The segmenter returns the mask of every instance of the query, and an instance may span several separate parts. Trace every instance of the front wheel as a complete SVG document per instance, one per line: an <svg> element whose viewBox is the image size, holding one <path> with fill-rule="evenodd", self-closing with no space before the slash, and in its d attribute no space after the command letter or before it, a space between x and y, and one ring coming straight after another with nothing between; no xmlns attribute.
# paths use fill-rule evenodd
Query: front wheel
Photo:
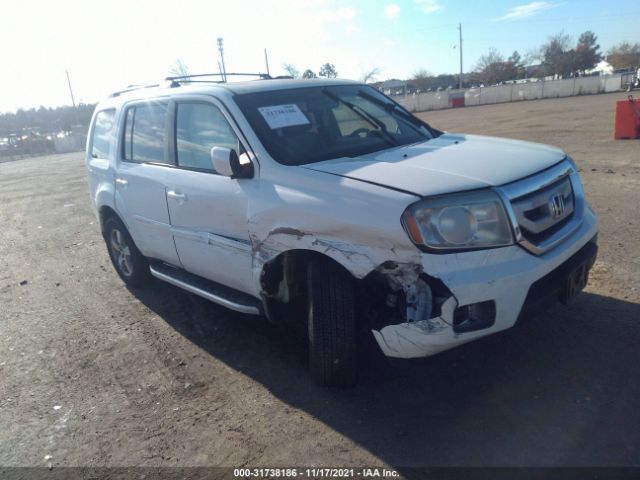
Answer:
<svg viewBox="0 0 640 480"><path fill-rule="evenodd" d="M117 273L126 284L133 287L139 286L146 282L150 276L148 263L146 259L137 248L126 228L119 219L112 217L105 222L104 229L104 236L111 260Z"/></svg>
<svg viewBox="0 0 640 480"><path fill-rule="evenodd" d="M337 265L329 262L310 262L308 269L308 324L309 354L311 375L316 383L323 386L347 387L355 385L357 378L356 332L355 300L353 280L347 272Z"/></svg>

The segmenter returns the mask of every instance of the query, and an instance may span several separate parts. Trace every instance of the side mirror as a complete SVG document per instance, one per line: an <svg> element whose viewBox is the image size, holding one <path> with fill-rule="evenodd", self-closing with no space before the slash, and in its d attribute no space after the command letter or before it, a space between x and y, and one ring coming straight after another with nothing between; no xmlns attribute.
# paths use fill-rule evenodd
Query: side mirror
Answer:
<svg viewBox="0 0 640 480"><path fill-rule="evenodd" d="M253 166L250 162L247 164L241 164L236 151L225 147L220 147L216 146L211 149L211 158L214 169L220 174L232 178L249 178L253 176Z"/></svg>

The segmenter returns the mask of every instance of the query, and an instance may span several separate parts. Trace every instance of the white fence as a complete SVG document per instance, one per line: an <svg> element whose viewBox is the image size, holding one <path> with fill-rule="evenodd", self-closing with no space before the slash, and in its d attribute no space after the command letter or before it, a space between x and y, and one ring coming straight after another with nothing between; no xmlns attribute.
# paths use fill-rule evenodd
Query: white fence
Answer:
<svg viewBox="0 0 640 480"><path fill-rule="evenodd" d="M622 75L580 77L569 79L529 82L487 87L464 90L465 106L480 105L549 98L555 98L591 94L615 92L623 89ZM449 90L451 91L430 92L393 98L399 103L412 112L450 108L449 96L460 90Z"/></svg>

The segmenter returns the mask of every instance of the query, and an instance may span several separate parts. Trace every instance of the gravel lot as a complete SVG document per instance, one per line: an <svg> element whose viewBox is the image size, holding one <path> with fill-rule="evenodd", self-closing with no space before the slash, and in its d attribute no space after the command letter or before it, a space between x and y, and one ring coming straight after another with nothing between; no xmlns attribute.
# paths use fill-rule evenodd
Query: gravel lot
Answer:
<svg viewBox="0 0 640 480"><path fill-rule="evenodd" d="M0 164L0 465L73 466L186 466L199 465L250 466L367 466L472 465L599 466L640 464L640 356L640 142L612 140L614 101L626 98L622 93L459 109L420 114L435 126L448 130L512 137L559 145L572 155L581 168L587 195L599 215L601 251L588 288L571 307L556 306L544 316L503 333L432 358L389 365L374 355L359 387L344 392L314 387L306 372L304 349L290 336L258 318L236 314L158 281L140 291L127 291L113 270L89 204L82 154L41 157Z"/></svg>

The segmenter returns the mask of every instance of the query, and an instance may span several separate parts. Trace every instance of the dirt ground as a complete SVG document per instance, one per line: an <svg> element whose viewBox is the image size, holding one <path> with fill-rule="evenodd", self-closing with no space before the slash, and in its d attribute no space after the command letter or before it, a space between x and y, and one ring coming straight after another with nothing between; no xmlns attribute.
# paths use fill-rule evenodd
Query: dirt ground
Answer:
<svg viewBox="0 0 640 480"><path fill-rule="evenodd" d="M137 292L126 290L111 266L89 203L82 154L41 157L0 164L0 466L198 466L372 466L539 466L640 465L640 356L640 141L612 140L614 102L626 96L622 93L449 110L420 114L435 126L446 130L512 137L559 145L571 154L581 168L586 194L600 217L600 254L587 289L570 307L558 306L537 320L435 357L387 365L375 356L358 387L342 392L316 387L307 376L304 348L261 318L236 314L159 281Z"/></svg>

